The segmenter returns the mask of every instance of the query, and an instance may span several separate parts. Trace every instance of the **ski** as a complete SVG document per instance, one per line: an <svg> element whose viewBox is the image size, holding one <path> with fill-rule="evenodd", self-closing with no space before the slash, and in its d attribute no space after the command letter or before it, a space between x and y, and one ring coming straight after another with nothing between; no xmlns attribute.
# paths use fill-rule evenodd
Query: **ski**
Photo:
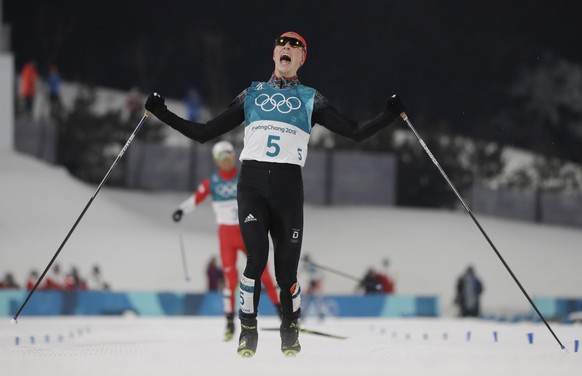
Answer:
<svg viewBox="0 0 582 376"><path fill-rule="evenodd" d="M300 328L299 331L303 333L322 336L325 337L337 339L347 339L348 337L336 335L318 331L308 329L304 328ZM261 328L261 330L270 331L279 331L279 327L269 327L265 328Z"/></svg>

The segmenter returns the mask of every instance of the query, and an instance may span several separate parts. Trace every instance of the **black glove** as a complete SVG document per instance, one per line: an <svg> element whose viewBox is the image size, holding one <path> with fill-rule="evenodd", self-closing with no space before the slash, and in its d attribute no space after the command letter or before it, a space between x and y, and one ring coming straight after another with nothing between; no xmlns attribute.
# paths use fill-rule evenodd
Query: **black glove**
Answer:
<svg viewBox="0 0 582 376"><path fill-rule="evenodd" d="M146 101L145 105L145 109L150 112L157 116L160 113L166 110L165 100L164 97L159 94L155 92L151 94L150 94Z"/></svg>
<svg viewBox="0 0 582 376"><path fill-rule="evenodd" d="M179 222L181 219L183 215L183 211L181 209L177 209L172 215L172 219L176 222Z"/></svg>
<svg viewBox="0 0 582 376"><path fill-rule="evenodd" d="M398 116L402 113L407 111L406 110L400 98L397 94L394 94L388 99L386 103L386 107L392 111L392 112Z"/></svg>

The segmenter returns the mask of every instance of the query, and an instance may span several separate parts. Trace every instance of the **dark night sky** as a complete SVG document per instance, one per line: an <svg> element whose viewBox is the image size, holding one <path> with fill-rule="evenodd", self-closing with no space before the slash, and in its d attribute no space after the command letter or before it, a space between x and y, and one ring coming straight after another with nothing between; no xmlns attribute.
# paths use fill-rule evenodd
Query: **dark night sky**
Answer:
<svg viewBox="0 0 582 376"><path fill-rule="evenodd" d="M183 97L188 87L197 86L208 101L223 106L252 81L267 79L272 70L271 52L273 39L283 31L292 30L300 32L309 42L308 63L298 72L304 84L317 88L348 114L357 118L380 110L385 98L396 92L402 95L410 113L420 114L434 121L447 120L458 129L469 127L507 105L507 91L522 67L535 67L543 56L549 53L582 64L582 1L441 1L431 0L389 1L302 1L279 2L267 1L152 1L4 0L4 19L12 28L12 45L18 69L29 58L36 58L42 70L50 62L57 62L65 77L123 89L138 85L145 93L155 89L170 97Z"/></svg>

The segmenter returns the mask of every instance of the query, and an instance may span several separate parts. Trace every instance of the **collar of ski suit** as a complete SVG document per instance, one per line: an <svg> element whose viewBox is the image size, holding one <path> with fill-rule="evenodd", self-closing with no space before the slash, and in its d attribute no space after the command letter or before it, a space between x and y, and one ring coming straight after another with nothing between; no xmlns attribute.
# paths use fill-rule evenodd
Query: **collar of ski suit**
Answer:
<svg viewBox="0 0 582 376"><path fill-rule="evenodd" d="M272 74L272 75L268 82L269 86L279 89L284 89L295 86L300 85L302 84L300 82L297 75L289 78L282 77L278 77L274 74Z"/></svg>
<svg viewBox="0 0 582 376"><path fill-rule="evenodd" d="M225 180L232 180L237 174L237 169L238 168L234 167L229 171L223 170L221 169L218 171L220 176Z"/></svg>

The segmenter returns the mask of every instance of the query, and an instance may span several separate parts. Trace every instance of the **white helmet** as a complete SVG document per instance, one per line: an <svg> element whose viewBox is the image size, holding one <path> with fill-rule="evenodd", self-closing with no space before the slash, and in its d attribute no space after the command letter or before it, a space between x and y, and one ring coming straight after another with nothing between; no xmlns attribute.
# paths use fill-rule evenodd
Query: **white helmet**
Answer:
<svg viewBox="0 0 582 376"><path fill-rule="evenodd" d="M233 146L230 142L226 141L220 141L213 146L212 151L213 159L218 160L225 158L225 157L234 156L235 151Z"/></svg>

